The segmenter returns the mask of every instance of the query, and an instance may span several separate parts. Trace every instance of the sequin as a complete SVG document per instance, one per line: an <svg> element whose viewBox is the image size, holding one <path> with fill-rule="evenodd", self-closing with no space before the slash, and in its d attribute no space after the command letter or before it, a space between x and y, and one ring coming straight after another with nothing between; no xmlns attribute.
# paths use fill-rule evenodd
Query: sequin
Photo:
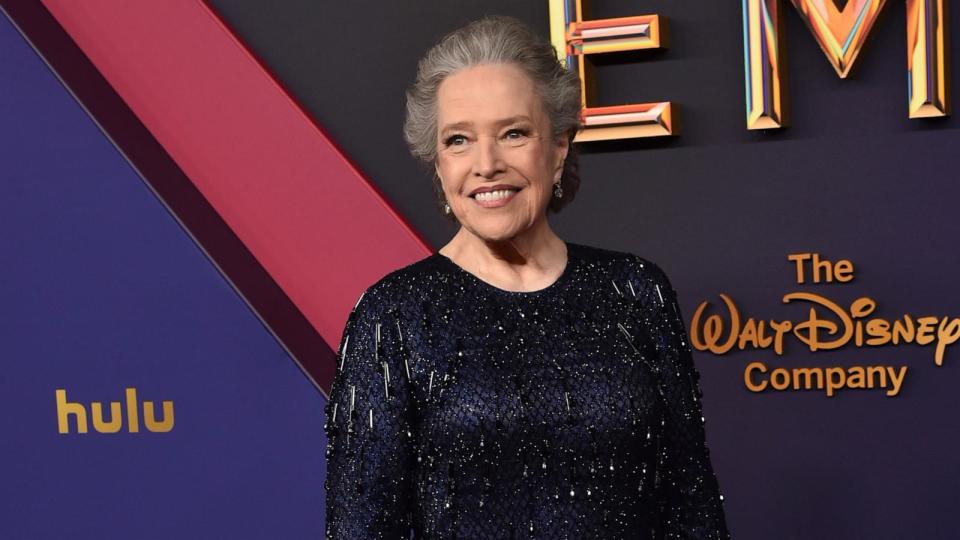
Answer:
<svg viewBox="0 0 960 540"><path fill-rule="evenodd" d="M408 538L412 529L415 538L650 538L729 539L719 487L710 462L697 374L673 288L660 267L636 255L567 242L568 264L558 279L544 290L516 293L494 287L437 253L384 276L361 295L347 319L324 425L327 434L326 537L335 539ZM367 410L367 422L354 419Z"/></svg>

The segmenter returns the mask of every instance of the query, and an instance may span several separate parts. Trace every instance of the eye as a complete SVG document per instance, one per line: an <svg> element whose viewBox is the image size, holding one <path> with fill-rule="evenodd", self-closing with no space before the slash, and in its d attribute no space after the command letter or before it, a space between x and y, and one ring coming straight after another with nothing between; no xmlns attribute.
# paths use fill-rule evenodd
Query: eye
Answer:
<svg viewBox="0 0 960 540"><path fill-rule="evenodd" d="M459 146L459 144L454 144L460 141L465 141L465 137L459 134L455 134L447 138L444 142L444 146L450 146L454 145Z"/></svg>
<svg viewBox="0 0 960 540"><path fill-rule="evenodd" d="M509 140L519 140L528 136L530 132L524 128L512 128L506 132L505 137Z"/></svg>

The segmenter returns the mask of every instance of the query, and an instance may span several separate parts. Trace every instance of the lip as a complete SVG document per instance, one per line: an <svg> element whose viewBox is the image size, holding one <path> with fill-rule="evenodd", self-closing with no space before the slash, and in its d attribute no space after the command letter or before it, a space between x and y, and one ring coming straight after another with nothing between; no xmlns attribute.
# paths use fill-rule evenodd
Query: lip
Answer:
<svg viewBox="0 0 960 540"><path fill-rule="evenodd" d="M523 188L517 186L506 184L498 184L493 186L484 186L477 188L468 194L469 197L473 197L475 195L479 193L494 191L504 189L509 189L518 191Z"/></svg>
<svg viewBox="0 0 960 540"><path fill-rule="evenodd" d="M486 201L481 201L474 197L471 197L475 204L483 208L487 208L489 209L502 207L508 205L517 195L518 191L510 193L506 198L496 200Z"/></svg>

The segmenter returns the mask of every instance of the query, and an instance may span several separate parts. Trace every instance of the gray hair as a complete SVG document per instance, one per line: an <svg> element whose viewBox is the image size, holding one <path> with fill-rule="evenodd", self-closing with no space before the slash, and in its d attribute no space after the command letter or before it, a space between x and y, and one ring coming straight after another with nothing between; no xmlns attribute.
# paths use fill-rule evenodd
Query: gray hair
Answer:
<svg viewBox="0 0 960 540"><path fill-rule="evenodd" d="M404 126L404 137L411 153L416 158L432 166L437 156L437 96L440 85L446 78L462 69L482 64L510 64L519 68L531 78L549 119L554 141L567 136L570 145L560 180L563 198L551 197L547 210L557 212L572 200L579 187L578 156L573 140L582 127L580 84L579 76L563 65L550 41L541 37L518 19L507 16L493 15L476 20L446 35L424 55L418 64L417 79L406 91L406 118ZM440 181L434 170L433 184L441 207L445 202ZM456 220L452 213L448 216Z"/></svg>

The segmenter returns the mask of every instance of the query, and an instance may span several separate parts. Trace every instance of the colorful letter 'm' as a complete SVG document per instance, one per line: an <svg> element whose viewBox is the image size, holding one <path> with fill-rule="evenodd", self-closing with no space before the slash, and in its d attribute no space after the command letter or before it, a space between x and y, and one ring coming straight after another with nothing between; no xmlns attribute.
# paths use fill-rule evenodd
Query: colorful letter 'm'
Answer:
<svg viewBox="0 0 960 540"><path fill-rule="evenodd" d="M746 89L747 128L752 129L780 128L787 124L783 95L784 74L782 26L780 0L742 0ZM907 14L907 58L910 118L945 116L949 114L948 92L947 31L943 0L906 0ZM849 0L841 7L833 0L791 0L840 77L846 78L886 0Z"/></svg>

